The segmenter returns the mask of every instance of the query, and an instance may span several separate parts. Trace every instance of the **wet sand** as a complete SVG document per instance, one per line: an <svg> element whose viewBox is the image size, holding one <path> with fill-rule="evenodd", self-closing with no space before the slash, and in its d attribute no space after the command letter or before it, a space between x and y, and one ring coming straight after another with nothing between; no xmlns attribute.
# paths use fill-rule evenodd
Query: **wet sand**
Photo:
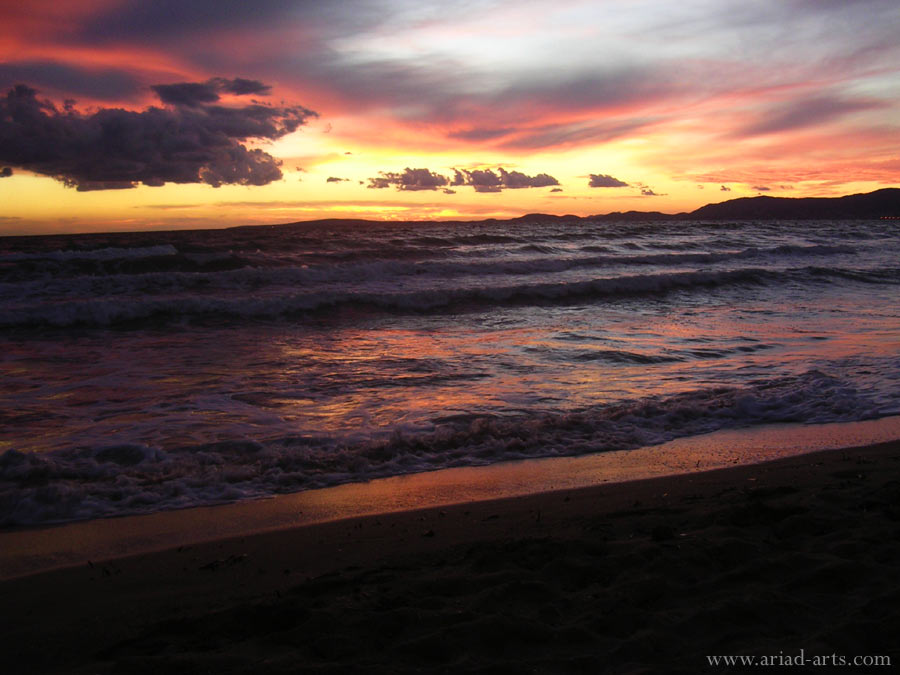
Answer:
<svg viewBox="0 0 900 675"><path fill-rule="evenodd" d="M728 672L726 667L709 667L707 655L803 656L887 656L899 664L900 589L900 442L818 452L750 466L326 522L53 570L0 583L4 672L126 673L453 672L469 673ZM846 672L889 672L889 668L851 669Z"/></svg>

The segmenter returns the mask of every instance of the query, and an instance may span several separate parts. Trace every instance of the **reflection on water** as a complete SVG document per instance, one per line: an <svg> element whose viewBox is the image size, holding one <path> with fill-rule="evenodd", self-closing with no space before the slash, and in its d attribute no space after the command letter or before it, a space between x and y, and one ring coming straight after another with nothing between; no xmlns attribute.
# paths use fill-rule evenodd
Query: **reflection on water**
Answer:
<svg viewBox="0 0 900 675"><path fill-rule="evenodd" d="M0 448L39 456L6 455L0 470L0 489L14 495L15 522L147 510L226 500L388 475L515 458L623 449L707 431L777 421L850 421L900 412L900 275L897 231L878 223L638 223L387 225L360 232L350 228L267 228L216 232L110 235L101 242L37 238L23 251L13 239L0 242Z"/></svg>

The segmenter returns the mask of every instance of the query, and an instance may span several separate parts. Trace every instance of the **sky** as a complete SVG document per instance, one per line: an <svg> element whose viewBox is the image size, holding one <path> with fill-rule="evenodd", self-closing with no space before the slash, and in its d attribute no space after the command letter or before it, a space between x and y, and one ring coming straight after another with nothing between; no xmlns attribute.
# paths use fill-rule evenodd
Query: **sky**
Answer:
<svg viewBox="0 0 900 675"><path fill-rule="evenodd" d="M900 185L900 4L895 0L600 0L313 1L299 0L0 0L0 234L212 227L346 217L396 220L505 218L533 212L585 215L632 210L676 213L732 198L761 195L790 197L835 196Z"/></svg>

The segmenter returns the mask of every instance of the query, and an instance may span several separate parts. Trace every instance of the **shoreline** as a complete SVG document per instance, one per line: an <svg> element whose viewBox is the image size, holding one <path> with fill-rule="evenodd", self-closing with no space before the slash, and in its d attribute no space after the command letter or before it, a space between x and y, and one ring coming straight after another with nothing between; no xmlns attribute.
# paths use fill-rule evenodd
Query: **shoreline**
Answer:
<svg viewBox="0 0 900 675"><path fill-rule="evenodd" d="M565 671L557 659L577 659L578 670L592 663L663 663L680 653L685 673L699 670L704 653L773 653L795 651L898 655L893 628L900 617L900 587L894 568L900 549L896 506L900 481L900 440L862 447L832 449L731 468L324 522L53 570L0 583L6 604L2 631L11 646L11 663L28 664L29 672L190 672L229 665L228 672L284 672L289 664L318 664L323 669L357 666L375 672L418 672L422 669L480 672L480 664L504 664L513 669L537 659L551 672Z"/></svg>
<svg viewBox="0 0 900 675"><path fill-rule="evenodd" d="M750 466L825 450L864 446L900 439L900 415L861 422L812 425L781 424L713 432L702 436L682 437L656 446L570 457L537 458L472 467L464 467L388 477L254 500L137 515L0 530L0 581L81 565L88 561L107 560L268 532L284 531L346 519L520 497L604 485L626 483L659 477L673 477L737 466Z"/></svg>

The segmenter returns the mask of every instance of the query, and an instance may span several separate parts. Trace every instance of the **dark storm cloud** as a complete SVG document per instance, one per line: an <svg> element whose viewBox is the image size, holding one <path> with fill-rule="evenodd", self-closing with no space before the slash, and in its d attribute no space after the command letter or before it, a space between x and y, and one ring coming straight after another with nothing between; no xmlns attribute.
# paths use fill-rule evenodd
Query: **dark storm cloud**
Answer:
<svg viewBox="0 0 900 675"><path fill-rule="evenodd" d="M164 85L155 85L151 87L163 103L174 105L181 105L195 107L218 101L220 97L218 93L210 83L177 83Z"/></svg>
<svg viewBox="0 0 900 675"><path fill-rule="evenodd" d="M107 68L87 70L51 61L21 61L0 64L0 89L4 90L20 82L31 82L40 87L61 90L70 95L85 96L96 99L117 101L130 98L140 93L143 87L133 74L121 69Z"/></svg>
<svg viewBox="0 0 900 675"><path fill-rule="evenodd" d="M505 189L517 189L560 185L557 179L545 173L540 173L532 176L516 171L508 171L499 167L496 172L490 169L454 169L452 178L431 171L425 168L414 169L406 168L402 173L394 172L380 172L379 176L369 178L368 188L381 189L393 186L400 190L433 190L446 186L456 187L465 186L471 187L477 192L499 192Z"/></svg>
<svg viewBox="0 0 900 675"><path fill-rule="evenodd" d="M154 85L150 87L164 104L181 105L191 107L196 107L215 102L220 99L220 91L237 95L247 95L251 94L266 95L270 92L271 87L257 81L237 78L231 80L223 78L214 78L202 83L185 82L181 83Z"/></svg>
<svg viewBox="0 0 900 675"><path fill-rule="evenodd" d="M77 183L76 189L80 192L108 190L130 189L135 187L135 183L128 181L96 181L87 180Z"/></svg>
<svg viewBox="0 0 900 675"><path fill-rule="evenodd" d="M820 96L794 102L768 110L755 123L745 126L735 134L739 137L747 137L787 131L819 125L839 118L852 113L884 107L884 102L857 100L859 101L847 100L830 96Z"/></svg>
<svg viewBox="0 0 900 675"><path fill-rule="evenodd" d="M214 78L211 80L221 87L222 91L236 95L259 95L263 96L268 95L271 91L271 86L267 85L259 81L242 78L235 78L230 80L225 78Z"/></svg>
<svg viewBox="0 0 900 675"><path fill-rule="evenodd" d="M596 188L609 188L628 187L628 183L622 181L609 175L603 174L590 174L589 187Z"/></svg>
<svg viewBox="0 0 900 675"><path fill-rule="evenodd" d="M52 177L81 190L126 188L139 183L156 187L165 183L206 183L215 187L225 184L264 185L281 178L280 161L260 149L249 149L242 143L255 139L274 140L294 131L316 113L299 106L277 107L258 104L236 107L200 104L197 96L185 95L186 104L164 109L154 107L138 112L106 107L90 113L79 113L70 105L60 112L51 102L38 98L35 90L25 85L16 85L0 100L0 162ZM235 80L221 80L231 86ZM223 91L226 85L216 84Z"/></svg>

